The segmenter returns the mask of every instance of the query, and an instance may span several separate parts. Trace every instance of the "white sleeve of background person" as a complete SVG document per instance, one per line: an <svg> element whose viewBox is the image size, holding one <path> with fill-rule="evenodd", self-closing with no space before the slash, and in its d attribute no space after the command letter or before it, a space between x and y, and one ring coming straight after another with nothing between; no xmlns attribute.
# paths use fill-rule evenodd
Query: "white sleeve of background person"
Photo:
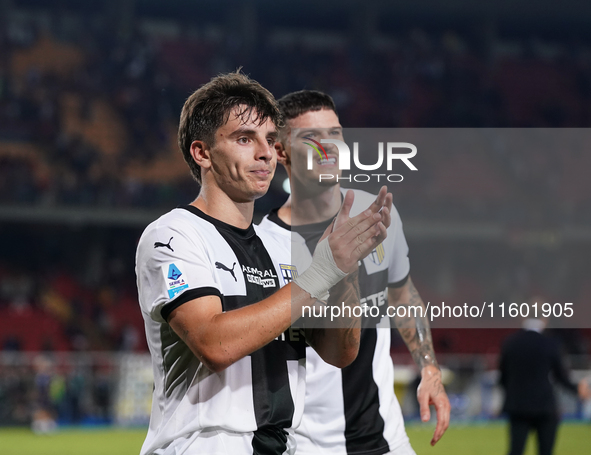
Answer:
<svg viewBox="0 0 591 455"><path fill-rule="evenodd" d="M389 283L396 283L403 279L409 274L410 266L408 255L409 249L407 242L404 235L402 222L399 214L396 208L392 205L391 224L388 230L388 243L390 250L388 272L388 279Z"/></svg>
<svg viewBox="0 0 591 455"><path fill-rule="evenodd" d="M208 259L208 253L200 238L183 232L182 225L178 223L174 226L163 224L162 218L149 225L144 232L139 242L136 263L138 286L140 290L140 303L143 311L147 313L155 322L165 322L161 314L162 307L177 298L187 291L202 288L214 288L219 291L220 286L215 278L216 274L212 267L212 261Z"/></svg>

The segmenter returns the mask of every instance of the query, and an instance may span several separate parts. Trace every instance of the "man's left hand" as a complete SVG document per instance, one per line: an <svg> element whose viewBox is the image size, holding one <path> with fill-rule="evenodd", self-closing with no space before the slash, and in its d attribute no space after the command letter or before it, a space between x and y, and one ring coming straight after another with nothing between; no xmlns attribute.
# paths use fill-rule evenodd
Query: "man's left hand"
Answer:
<svg viewBox="0 0 591 455"><path fill-rule="evenodd" d="M417 398L419 403L421 420L424 422L430 421L430 404L435 407L437 418L437 425L431 443L432 447L438 442L448 428L450 419L450 403L442 383L441 372L436 366L428 365L421 370L422 379L417 390Z"/></svg>

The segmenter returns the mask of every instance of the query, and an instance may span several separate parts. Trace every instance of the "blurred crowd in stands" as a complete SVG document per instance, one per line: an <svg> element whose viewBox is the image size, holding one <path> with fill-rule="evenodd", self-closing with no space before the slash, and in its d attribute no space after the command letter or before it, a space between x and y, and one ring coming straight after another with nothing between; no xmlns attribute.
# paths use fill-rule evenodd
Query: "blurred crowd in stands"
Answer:
<svg viewBox="0 0 591 455"><path fill-rule="evenodd" d="M134 251L139 234L137 229L95 228L69 229L58 226L31 227L7 224L2 228L4 238L17 239L5 246L0 267L0 310L5 316L0 322L0 349L7 351L72 351L76 352L101 351L144 352L146 348L143 321L137 305L134 270Z"/></svg>
<svg viewBox="0 0 591 455"><path fill-rule="evenodd" d="M48 356L44 354L33 355L2 362L0 369L0 425L22 425L31 424L33 431L39 434L50 433L56 430L56 423L65 424L100 424L111 423L113 414L112 403L117 380L115 360L108 357L85 358L80 357Z"/></svg>
<svg viewBox="0 0 591 455"><path fill-rule="evenodd" d="M351 39L332 46L309 47L304 37L282 41L272 34L260 36L256 51L248 50L240 39L230 33L223 39L209 39L205 36L169 38L142 32L139 25L127 39L120 39L108 30L90 24L75 35L21 21L7 24L0 37L0 202L6 204L165 208L192 200L198 188L189 176L176 145L176 127L181 105L190 92L217 73L240 67L278 96L304 88L322 89L336 100L343 125L351 127L476 127L587 127L591 125L591 44L544 43L525 37L504 41L499 38L484 39L450 31L436 34L417 29L394 36L389 46L362 45ZM412 176L411 186L401 185L398 206L412 215L432 219L459 219L496 220L521 224L533 221L588 222L591 211L591 186L583 170L591 165L589 157L569 149L539 154L534 150L508 156L502 152L484 158L452 150L432 173L423 171ZM482 174L490 175L490 186L498 190L473 193ZM274 186L269 197L285 197L280 184ZM472 161L462 169L456 164L467 159Z"/></svg>

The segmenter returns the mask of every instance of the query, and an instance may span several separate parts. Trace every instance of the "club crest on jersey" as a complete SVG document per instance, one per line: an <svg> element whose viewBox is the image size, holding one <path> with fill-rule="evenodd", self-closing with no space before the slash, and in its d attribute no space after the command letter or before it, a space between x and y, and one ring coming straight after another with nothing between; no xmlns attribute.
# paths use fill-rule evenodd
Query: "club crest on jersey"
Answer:
<svg viewBox="0 0 591 455"><path fill-rule="evenodd" d="M368 257L374 264L379 265L383 262L385 256L385 252L384 248L383 243L379 245L368 255Z"/></svg>
<svg viewBox="0 0 591 455"><path fill-rule="evenodd" d="M296 266L292 265L284 264L280 264L281 273L284 281L284 284L287 284L291 282L295 278L299 275L298 274Z"/></svg>
<svg viewBox="0 0 591 455"><path fill-rule="evenodd" d="M172 263L167 266L165 264L163 267L163 271L165 275L167 292L168 292L169 298L173 298L179 293L183 290L189 287L185 280L182 276L183 274L180 268L184 266L181 264Z"/></svg>

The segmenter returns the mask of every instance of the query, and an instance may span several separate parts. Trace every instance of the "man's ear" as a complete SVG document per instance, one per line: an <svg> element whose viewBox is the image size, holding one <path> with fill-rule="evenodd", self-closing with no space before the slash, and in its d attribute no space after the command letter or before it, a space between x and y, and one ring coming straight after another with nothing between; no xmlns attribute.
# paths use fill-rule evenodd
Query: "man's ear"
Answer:
<svg viewBox="0 0 591 455"><path fill-rule="evenodd" d="M285 147L282 142L278 141L275 144L275 149L277 154L278 160L278 162L284 166L288 166L291 165L291 161L288 153L287 152Z"/></svg>
<svg viewBox="0 0 591 455"><path fill-rule="evenodd" d="M204 141L196 140L191 143L190 150L191 155L195 161L201 168L205 169L209 169L211 166L211 158L210 149Z"/></svg>

